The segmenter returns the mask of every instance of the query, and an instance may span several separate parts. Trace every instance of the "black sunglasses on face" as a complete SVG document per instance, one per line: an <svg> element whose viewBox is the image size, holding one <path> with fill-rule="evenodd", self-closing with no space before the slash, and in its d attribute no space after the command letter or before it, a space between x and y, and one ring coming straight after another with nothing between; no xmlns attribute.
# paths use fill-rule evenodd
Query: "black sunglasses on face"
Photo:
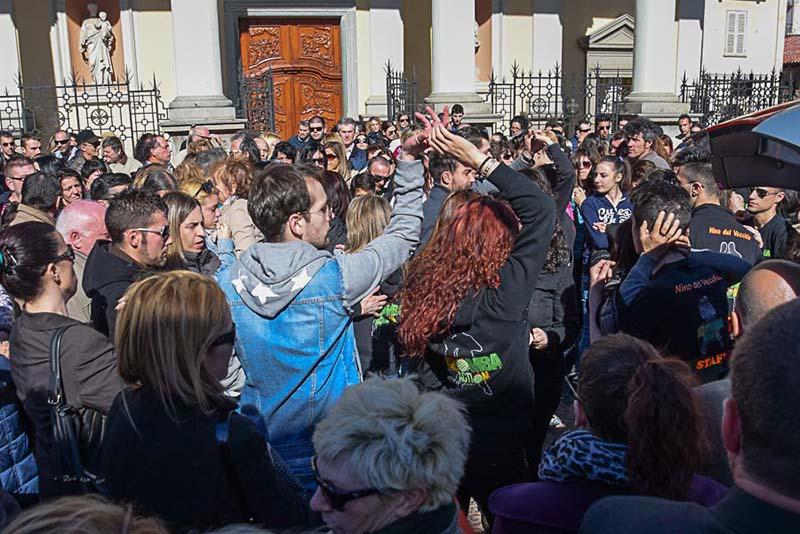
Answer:
<svg viewBox="0 0 800 534"><path fill-rule="evenodd" d="M361 143L366 144L368 143L368 139L366 138L357 138L356 141L356 143Z"/></svg>
<svg viewBox="0 0 800 534"><path fill-rule="evenodd" d="M321 126L317 127L309 127L309 130L315 132L324 130L323 129L323 127Z"/></svg>
<svg viewBox="0 0 800 534"><path fill-rule="evenodd" d="M69 139L61 140L56 139L53 141L57 144L62 145L69 143Z"/></svg>
<svg viewBox="0 0 800 534"><path fill-rule="evenodd" d="M236 339L236 329L234 325L231 331L221 335L214 340L210 345L209 348L213 348L221 345L230 344L234 344Z"/></svg>
<svg viewBox="0 0 800 534"><path fill-rule="evenodd" d="M74 263L75 259L75 253L71 245L67 245L67 249L65 253L57 256L52 261L53 264L58 263L62 261L67 260Z"/></svg>
<svg viewBox="0 0 800 534"><path fill-rule="evenodd" d="M320 476L317 466L317 456L312 456L312 469L315 480L324 496L336 511L342 512L347 502L369 496L383 493L378 489L368 489L350 492L340 492Z"/></svg>
<svg viewBox="0 0 800 534"><path fill-rule="evenodd" d="M10 146L11 147L16 147L15 142L6 142L2 143L2 146L6 147Z"/></svg>
<svg viewBox="0 0 800 534"><path fill-rule="evenodd" d="M778 193L771 193L767 190L763 188L759 187L755 187L750 189L751 194L754 190L759 199L763 199L768 196L772 196Z"/></svg>

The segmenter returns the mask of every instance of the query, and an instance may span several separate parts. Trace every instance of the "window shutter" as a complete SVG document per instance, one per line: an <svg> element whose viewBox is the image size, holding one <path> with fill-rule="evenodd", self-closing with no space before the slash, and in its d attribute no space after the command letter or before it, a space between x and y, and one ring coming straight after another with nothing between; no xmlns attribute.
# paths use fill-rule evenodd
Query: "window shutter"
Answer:
<svg viewBox="0 0 800 534"><path fill-rule="evenodd" d="M746 53L745 46L745 41L747 21L747 12L738 12L737 22L736 43L736 54L742 55Z"/></svg>
<svg viewBox="0 0 800 534"><path fill-rule="evenodd" d="M736 27L736 12L728 11L727 14L727 24L726 39L725 54L728 55L734 54L735 47Z"/></svg>

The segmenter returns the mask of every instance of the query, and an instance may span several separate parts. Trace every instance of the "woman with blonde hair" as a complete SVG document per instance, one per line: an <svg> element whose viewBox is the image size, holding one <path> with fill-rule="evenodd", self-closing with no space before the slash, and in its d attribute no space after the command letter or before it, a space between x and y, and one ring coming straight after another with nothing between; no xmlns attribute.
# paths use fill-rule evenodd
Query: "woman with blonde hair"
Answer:
<svg viewBox="0 0 800 534"><path fill-rule="evenodd" d="M111 497L151 510L180 528L206 528L240 522L258 522L270 527L287 527L305 524L308 517L307 503L276 475L265 438L247 418L235 411L235 403L225 396L221 381L226 377L236 335L225 294L212 278L186 271L173 271L155 275L133 284L125 294L126 304L119 313L115 338L120 375L129 387L118 396L111 410L100 460L106 488Z"/></svg>
<svg viewBox="0 0 800 534"><path fill-rule="evenodd" d="M169 269L184 269L214 277L217 271L235 260L233 249L233 242L229 236L218 235L218 249L221 254L216 254L208 249L206 245L206 236L202 223L202 215L200 206L197 200L182 192L171 192L164 196L163 200L168 208L168 221L172 240L167 249L167 257L165 267Z"/></svg>
<svg viewBox="0 0 800 534"><path fill-rule="evenodd" d="M341 141L328 141L323 144L327 162L327 170L333 171L339 173L344 179L349 187L351 180L351 170L349 166L346 154L346 149L344 145Z"/></svg>
<svg viewBox="0 0 800 534"><path fill-rule="evenodd" d="M277 143L281 142L281 139L279 135L273 132L266 132L254 138L255 143L259 149L261 161L267 161L271 159L272 153L274 148Z"/></svg>
<svg viewBox="0 0 800 534"><path fill-rule="evenodd" d="M159 519L135 514L132 505L117 505L98 495L88 494L87 495L62 497L36 506L21 513L5 528L4 533L23 534L44 534L54 532L65 534L168 534L169 530Z"/></svg>
<svg viewBox="0 0 800 534"><path fill-rule="evenodd" d="M238 257L253 244L263 240L263 235L255 226L248 212L248 198L254 170L250 162L240 159L230 158L216 165L211 174L212 180L218 191L218 199L221 204L221 224L229 229L234 246L234 254Z"/></svg>
<svg viewBox="0 0 800 534"><path fill-rule="evenodd" d="M221 223L221 215L219 193L213 182L202 175L192 175L184 178L179 184L179 190L197 201L200 205L202 217L202 224L206 238L206 247L219 256L226 252L224 240L231 237L229 229Z"/></svg>

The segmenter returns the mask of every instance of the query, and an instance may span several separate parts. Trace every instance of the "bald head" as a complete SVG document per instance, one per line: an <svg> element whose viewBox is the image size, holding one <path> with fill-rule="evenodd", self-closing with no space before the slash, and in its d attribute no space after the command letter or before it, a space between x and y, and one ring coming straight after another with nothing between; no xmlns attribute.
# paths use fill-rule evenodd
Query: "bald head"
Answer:
<svg viewBox="0 0 800 534"><path fill-rule="evenodd" d="M735 310L741 323L739 328L740 332L746 331L763 317L771 310L796 298L800 292L800 265L786 260L768 260L757 265L742 279L735 303Z"/></svg>

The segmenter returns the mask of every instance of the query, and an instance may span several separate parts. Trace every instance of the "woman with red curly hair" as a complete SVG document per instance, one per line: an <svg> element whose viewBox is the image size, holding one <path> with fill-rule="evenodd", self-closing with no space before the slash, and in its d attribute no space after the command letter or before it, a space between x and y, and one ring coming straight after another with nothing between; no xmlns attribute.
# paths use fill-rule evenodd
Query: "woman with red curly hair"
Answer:
<svg viewBox="0 0 800 534"><path fill-rule="evenodd" d="M462 509L468 509L469 498L474 498L484 513L488 513L488 496L494 489L519 481L526 470L525 452L529 445L533 404L533 376L528 358L529 334L527 311L554 230L554 203L543 191L524 176L481 152L466 139L453 135L440 126L432 130L428 144L438 151L449 154L473 168L498 188L504 201L483 195L458 207L449 223L441 228L410 265L402 295L402 320L398 333L411 357L425 362L435 377L431 386L445 390L465 404L473 432L465 475L460 484L458 496Z"/></svg>

